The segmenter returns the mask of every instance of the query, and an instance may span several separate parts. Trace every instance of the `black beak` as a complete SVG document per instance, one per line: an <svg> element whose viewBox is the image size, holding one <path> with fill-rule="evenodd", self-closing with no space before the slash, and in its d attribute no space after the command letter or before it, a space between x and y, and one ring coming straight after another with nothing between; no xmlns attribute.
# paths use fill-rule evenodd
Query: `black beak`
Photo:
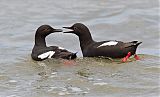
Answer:
<svg viewBox="0 0 160 97"><path fill-rule="evenodd" d="M73 31L72 27L64 27L62 28L69 29L72 31L62 32L65 33L74 33L74 29Z"/></svg>
<svg viewBox="0 0 160 97"><path fill-rule="evenodd" d="M60 29L53 29L53 32L62 32L64 30Z"/></svg>

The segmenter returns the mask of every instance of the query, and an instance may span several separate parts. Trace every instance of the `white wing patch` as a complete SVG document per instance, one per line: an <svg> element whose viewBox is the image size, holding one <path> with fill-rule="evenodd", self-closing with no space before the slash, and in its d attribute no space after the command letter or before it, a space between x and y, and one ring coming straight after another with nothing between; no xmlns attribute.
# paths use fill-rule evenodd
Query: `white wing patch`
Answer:
<svg viewBox="0 0 160 97"><path fill-rule="evenodd" d="M57 48L63 50L66 48L60 47Z"/></svg>
<svg viewBox="0 0 160 97"><path fill-rule="evenodd" d="M114 41L108 41L110 42L106 42L98 46L97 48L105 46L110 46L117 45L118 42Z"/></svg>
<svg viewBox="0 0 160 97"><path fill-rule="evenodd" d="M47 58L51 58L55 53L54 51L50 51L46 52L42 54L39 55L38 58L43 59Z"/></svg>

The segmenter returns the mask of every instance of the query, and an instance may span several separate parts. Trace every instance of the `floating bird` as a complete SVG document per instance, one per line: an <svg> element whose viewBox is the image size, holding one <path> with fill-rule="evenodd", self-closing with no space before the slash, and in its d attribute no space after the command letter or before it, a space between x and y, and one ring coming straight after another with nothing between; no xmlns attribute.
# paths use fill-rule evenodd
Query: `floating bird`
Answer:
<svg viewBox="0 0 160 97"><path fill-rule="evenodd" d="M73 59L77 57L76 54L76 53L69 52L69 51L61 47L55 46L51 46L47 47L46 45L46 41L45 40L46 36L52 33L57 32L62 32L62 30L60 29L55 29L48 25L43 25L39 27L36 32L35 37L35 44L32 50L32 52L31 56L33 60L40 61L44 60L48 58L56 58L69 59Z"/></svg>
<svg viewBox="0 0 160 97"><path fill-rule="evenodd" d="M84 24L80 23L75 23L73 26L69 27L62 27L68 29L72 30L71 31L63 32L66 33L71 33L75 34L79 37L80 45L82 52L84 57L99 57L99 56L115 58L123 58L122 61L125 62L126 62L128 58L132 55L135 55L135 59L137 59L138 61L139 58L135 53L138 45L142 43L142 42L135 41L129 42L123 43L125 42L115 40L111 40L105 41L97 42L93 40L91 34L89 30Z"/></svg>

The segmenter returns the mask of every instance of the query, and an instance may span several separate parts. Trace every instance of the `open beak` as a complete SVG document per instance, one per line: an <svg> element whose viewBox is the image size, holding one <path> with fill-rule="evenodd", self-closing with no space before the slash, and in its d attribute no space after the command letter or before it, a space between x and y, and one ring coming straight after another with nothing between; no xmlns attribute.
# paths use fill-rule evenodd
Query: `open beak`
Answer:
<svg viewBox="0 0 160 97"><path fill-rule="evenodd" d="M63 27L63 28L68 29L70 30L62 33L74 33L74 29L73 31L72 27Z"/></svg>
<svg viewBox="0 0 160 97"><path fill-rule="evenodd" d="M64 30L60 29L53 29L53 32L62 32Z"/></svg>

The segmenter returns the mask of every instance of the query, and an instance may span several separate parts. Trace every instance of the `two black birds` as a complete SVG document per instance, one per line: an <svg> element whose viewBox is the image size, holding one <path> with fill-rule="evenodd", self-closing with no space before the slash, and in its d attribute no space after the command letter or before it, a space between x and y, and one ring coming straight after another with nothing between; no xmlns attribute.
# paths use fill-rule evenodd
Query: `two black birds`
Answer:
<svg viewBox="0 0 160 97"><path fill-rule="evenodd" d="M71 33L76 35L79 37L80 45L82 51L83 57L98 57L102 56L104 57L119 58L123 58L122 61L124 62L132 55L134 55L136 59L140 59L139 58L136 54L136 50L139 44L143 43L141 42L136 41L128 42L124 43L124 42L113 40L97 42L93 40L91 34L89 30L84 24L80 23L76 23L70 27L64 27L62 28L69 29L71 30L67 32L62 32L64 33ZM73 53L63 48L57 46L53 46L47 47L46 44L45 37L50 34L56 32L61 32L63 31L60 29L55 29L48 25L41 25L37 30L35 36L35 44L31 55L33 60L39 61L44 60L48 58L56 58L69 59L74 59L77 57L76 54L77 53Z"/></svg>

